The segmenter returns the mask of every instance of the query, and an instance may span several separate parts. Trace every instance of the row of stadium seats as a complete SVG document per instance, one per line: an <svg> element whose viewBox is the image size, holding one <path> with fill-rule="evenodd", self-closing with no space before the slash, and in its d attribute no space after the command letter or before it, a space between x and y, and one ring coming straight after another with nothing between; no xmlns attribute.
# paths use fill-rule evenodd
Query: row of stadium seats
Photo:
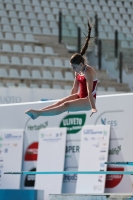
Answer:
<svg viewBox="0 0 133 200"><path fill-rule="evenodd" d="M131 41L127 42L129 41L121 41L121 46L122 48L133 49L133 40Z"/></svg>
<svg viewBox="0 0 133 200"><path fill-rule="evenodd" d="M12 65L16 66L15 65L19 67L22 66L31 66L44 67L42 66L47 67L54 67L67 68L71 68L70 63L70 61L68 59L64 60L64 63L61 59L57 58L53 59L53 62L52 59L48 58L44 58L43 61L39 58L34 57L33 59L32 59L28 57L22 57L22 61L19 57L15 56L12 56L10 60L8 56L0 56L0 64L3 65Z"/></svg>
<svg viewBox="0 0 133 200"><path fill-rule="evenodd" d="M7 82L4 86L4 84L0 82L0 87L5 87L3 86L10 87L16 87L17 84L17 87L26 88L30 87L31 88L46 88L61 89L67 89L71 90L72 89L71 85L66 85L62 86L59 84L54 83L53 85L44 83L40 85L39 85L35 83L31 83L28 85L25 83L20 83L16 84L12 82ZM98 91L103 91L116 92L116 89L113 87L109 87L108 86L107 91L105 87L97 87L97 91L100 92Z"/></svg>
<svg viewBox="0 0 133 200"><path fill-rule="evenodd" d="M32 34L27 34L17 33L15 34L7 32L5 33L0 32L0 41L6 40L5 41L21 42L26 42L30 43L28 42L36 43L37 42L34 38Z"/></svg>
<svg viewBox="0 0 133 200"><path fill-rule="evenodd" d="M0 10L0 17L7 17L22 19L41 20L54 21L58 21L58 16L59 10L57 14L53 15L51 11L51 13L47 13L45 17L45 13L40 13L36 14L33 12L28 12L28 13L21 11L17 12L19 11L11 11L7 12L4 10ZM55 15L57 16L55 19Z"/></svg>
<svg viewBox="0 0 133 200"><path fill-rule="evenodd" d="M86 4L90 4L90 7L92 11L94 7L95 12L100 10L95 9L101 6L114 7L118 9L125 7L126 9L131 8L132 2L128 2L112 1L107 1L107 2L104 0L96 1L98 0L82 0L84 1L79 0L79 2L75 0L75 2L72 1L74 0L68 0L67 2L51 1L46 0L40 2L35 0L29 1L31 0L24 0L23 2L20 0L4 0L6 1L1 1L1 9L11 10L24 11L22 10L31 11L29 12L34 11L35 7L40 8L40 13L41 12L43 8L47 7L54 8L64 8L81 10L85 10L86 8ZM123 12L124 14L124 11Z"/></svg>
<svg viewBox="0 0 133 200"><path fill-rule="evenodd" d="M40 28L44 27L57 28L58 28L58 26L57 22L53 21L48 22L47 20L36 20L32 19L28 20L29 19L23 19L23 18L19 20L18 18L13 18L1 17L0 24L9 25L25 26L36 27L42 27Z"/></svg>
<svg viewBox="0 0 133 200"><path fill-rule="evenodd" d="M113 3L116 1L98 1L98 3L94 3L93 1L88 1L87 0L88 4L75 2L54 2L46 0L44 1L30 1L25 4L25 2L21 1L17 4L17 2L12 0L13 1L1 1L0 6L0 16L1 32L6 33L6 32L19 33L26 33L38 35L53 35L58 36L58 15L60 8L64 14L63 23L63 36L70 36L77 37L77 25L81 26L82 32L82 37L84 36L83 31L86 30L87 16L92 17L94 22L94 16L96 12L98 14L99 22L99 39L113 39L114 37L112 34L116 28L120 33L127 35L133 36L133 9L131 8L132 4L129 2L125 3L119 2ZM124 39L126 38L124 35ZM94 29L93 32L94 35Z"/></svg>
<svg viewBox="0 0 133 200"><path fill-rule="evenodd" d="M20 53L33 54L48 55L56 55L58 54L54 53L53 48L51 47L44 46L46 47L36 46L32 47L32 45L24 45L23 47L20 45L19 44L15 44L11 45L12 44L2 43L4 44L0 45L0 52L5 52L16 53Z"/></svg>
<svg viewBox="0 0 133 200"><path fill-rule="evenodd" d="M28 12L27 14L24 12L18 12L18 14L14 11L9 12L8 16L4 10L1 10L0 13L0 23L3 24L19 25L23 26L40 27L47 27L49 23L50 28L51 27L53 27L57 28L58 24L57 25L58 20L58 16L59 10L56 14L52 14L52 12L46 14L44 11L44 13L37 16L33 13ZM114 13L109 12L105 13L100 11L96 13L98 13L98 17L101 19L106 19L110 20L113 19L114 21L113 23L109 21L108 22L107 21L108 25L113 25L117 24L117 20L120 20L120 25L124 26L128 26L131 27L131 21L129 21L133 19L133 12L129 15L130 14L125 14L121 15L121 14L117 12L113 14ZM69 13L63 12L65 19L69 22L82 23L86 23L87 12L85 15L78 15L81 13L76 13L74 10L71 15L71 13ZM93 11L93 17L94 15L95 11L94 13ZM118 22L119 24L119 21Z"/></svg>
<svg viewBox="0 0 133 200"><path fill-rule="evenodd" d="M0 0L0 2L4 3L8 3L19 4L25 5L42 6L47 6L54 7L58 6L63 7L63 5L70 3L79 4L85 4L98 5L96 4L102 5L115 6L119 7L123 6L127 8L131 6L132 0L128 0L128 2L126 1L121 2L119 1L114 1L98 0L67 0L65 3L64 0L56 0L56 2L52 2L51 0L44 1L44 0L43 1L29 0Z"/></svg>
<svg viewBox="0 0 133 200"><path fill-rule="evenodd" d="M57 28L51 28L51 29L46 27L42 29L38 28L40 27L35 27L34 26L33 31L30 27L26 26L23 27L23 31L20 26L13 26L13 29L11 29L10 25L3 25L3 29L0 31L2 32L6 34L8 32L21 33L25 34L29 34L31 35L32 33L38 35L53 35L58 36L58 32L59 32ZM101 29L103 30L99 31L99 38L102 39L114 39L114 32L117 28L118 31L120 31L121 40L125 40L127 38L132 37L133 32L133 28L123 27L115 26L113 27L113 31L109 32L112 28L111 26L109 29L109 26L105 26L106 32L102 28L102 25L100 29ZM77 37L77 29L63 29L62 34L64 36L73 37ZM84 37L84 32L81 32L81 36ZM0 40L2 40L2 33L0 35ZM94 30L92 30L92 35L94 34ZM123 33L121 33L121 28L122 30ZM28 39L31 40L32 42L32 39ZM33 39L33 36L32 37ZM20 39L21 41L21 38Z"/></svg>
<svg viewBox="0 0 133 200"><path fill-rule="evenodd" d="M0 41L4 41L2 40L13 42L24 42L22 43L26 42L29 43L29 42L33 43L37 43L37 41L35 40L33 35L31 34L14 33L5 32L5 33L0 32ZM103 38L108 39L106 38L113 40L114 38L114 33L112 32L104 33L106 32L99 32L99 35L101 39ZM125 40L123 41L128 40L130 42L132 37L128 34L119 33L118 38L119 36L119 40ZM71 30L71 32L70 34L69 30L65 29L64 31L63 29L63 36L66 35L73 36L71 35L77 36L77 34L76 30ZM46 31L47 35L52 35L52 30L51 32L49 28L46 28L45 33ZM74 34L71 34L72 32ZM57 28L56 30L58 31ZM93 30L92 33L93 35Z"/></svg>
<svg viewBox="0 0 133 200"><path fill-rule="evenodd" d="M16 87L30 88L28 87L33 88L46 88L50 89L48 88L59 89L69 89L70 90L72 88L71 85L67 85L61 86L60 84L56 84L54 83L51 87L51 84L48 84L44 83L40 85L39 85L35 83L31 83L28 85L25 83L20 83L16 84L12 82L8 82L5 84L4 84L0 82L0 87L14 87L18 86Z"/></svg>
<svg viewBox="0 0 133 200"><path fill-rule="evenodd" d="M63 74L59 71L55 71L52 76L52 74L51 71L47 70L43 70L41 75L40 70L32 70L30 75L30 73L29 70L25 69L20 70L20 75L17 69L9 69L9 74L8 74L6 69L4 68L0 68L0 78L7 78L24 79L29 79L50 80L58 80L73 81L74 79L73 73L72 72L68 72L66 71L63 77Z"/></svg>
<svg viewBox="0 0 133 200"><path fill-rule="evenodd" d="M6 23L4 24L9 24L9 19L11 24L12 25L18 25L18 22L19 18L22 22L20 23L25 25L28 24L31 26L39 26L38 22L39 24L40 22L40 27L47 27L49 22L51 27L53 25L53 21L56 22L58 22L58 17L59 9L56 9L56 13L55 11L53 11L49 13L40 13L35 16L34 13L29 13L27 17L27 15L25 12L21 12L9 11L8 16L7 13L3 10L1 10L0 15L1 20L1 24ZM81 21L86 23L86 17L88 15L86 12L74 10L70 10L72 11L70 12L65 9L66 10L62 10L62 12L65 16L66 14L66 19L67 19L74 22L81 23ZM133 19L133 14L119 14L118 12L113 14L114 13L108 12L97 12L98 16L98 18L103 19L101 18L109 19L122 20L129 21ZM89 13L89 17L93 16L94 17L95 12L93 12L91 11L92 14L90 16L90 11ZM24 19L28 21L24 21ZM85 18L83 18L84 16Z"/></svg>
<svg viewBox="0 0 133 200"><path fill-rule="evenodd" d="M51 28L51 29L46 27L44 28L34 27L32 28L27 26L23 26L21 29L21 26L13 25L14 26L6 25L2 25L1 30L1 32L7 32L22 33L27 33L31 34L44 35L44 34L47 35L56 35L57 37L58 33L58 28Z"/></svg>
<svg viewBox="0 0 133 200"><path fill-rule="evenodd" d="M51 10L56 8L61 9L65 9L69 11L70 10L84 11L103 12L107 12L116 13L118 12L123 14L127 13L128 14L132 14L131 8L131 4L129 2L124 5L120 2L119 1L115 4L114 5L113 1L108 1L109 3L110 4L106 4L102 3L104 5L102 5L98 3L94 5L91 3L84 4L82 3L75 3L67 2L69 3L61 2L58 4L57 2L53 2L51 1L49 5L48 2L49 1L41 1L42 3L42 5L38 4L39 5L34 5L34 3L32 3L28 5L22 4L18 4L18 2L17 1L14 5L10 2L4 3L0 3L0 9L3 10L5 9L7 11L17 11L17 12L21 11L39 13L53 13L52 11L54 10ZM103 2L102 0L101 2ZM109 2L113 2L111 3ZM55 15L55 12L54 13Z"/></svg>
<svg viewBox="0 0 133 200"><path fill-rule="evenodd" d="M3 24L1 27L0 39L1 41L3 37L2 33L5 34L5 38L8 39L8 38L12 40L13 40L13 34L17 33L16 34L17 39L18 41L18 33L22 34L21 35L19 40L24 40L22 33L24 34L47 35L53 35L58 36L58 27L52 27L54 28L46 27L42 28L38 27L22 26L16 25L10 26L12 25ZM114 39L114 31L117 29L120 33L121 36L122 34L122 40L126 39L127 35L126 37L127 34L131 36L129 37L132 37L133 31L133 22L128 22L128 26L124 26L121 24L125 23L124 21L120 20L118 25L115 20L111 19L110 21L110 25L107 24L109 24L107 19L101 19L101 26L99 26L99 38L104 39L110 38L110 34L111 36L112 34ZM62 35L65 36L73 37L77 37L77 28L75 24L71 22L67 23L68 22L64 22L63 26ZM85 24L81 24L81 21L79 25L79 26L82 29L81 36L84 37L84 31L86 32L85 28ZM92 31L92 35L94 35L94 28ZM33 40L34 42L33 35L31 39L31 41ZM10 34L10 36L6 36ZM43 22L45 22L44 20Z"/></svg>

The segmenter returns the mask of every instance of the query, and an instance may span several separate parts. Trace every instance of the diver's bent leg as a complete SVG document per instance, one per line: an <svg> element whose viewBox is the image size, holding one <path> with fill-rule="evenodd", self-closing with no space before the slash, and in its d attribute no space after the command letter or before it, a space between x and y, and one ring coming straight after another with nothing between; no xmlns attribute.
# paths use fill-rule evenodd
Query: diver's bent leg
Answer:
<svg viewBox="0 0 133 200"><path fill-rule="evenodd" d="M27 115L32 116L32 119L35 119L40 116L51 116L58 115L66 111L70 111L72 112L79 111L83 111L81 110L86 111L91 109L91 108L88 98L81 98L83 99L78 99L70 101L65 102L62 104L53 108L42 110L30 110L25 114L29 114Z"/></svg>
<svg viewBox="0 0 133 200"><path fill-rule="evenodd" d="M38 110L44 110L56 107L62 104L67 101L74 100L79 98L78 94L77 93L66 97L51 105L45 107L41 109Z"/></svg>

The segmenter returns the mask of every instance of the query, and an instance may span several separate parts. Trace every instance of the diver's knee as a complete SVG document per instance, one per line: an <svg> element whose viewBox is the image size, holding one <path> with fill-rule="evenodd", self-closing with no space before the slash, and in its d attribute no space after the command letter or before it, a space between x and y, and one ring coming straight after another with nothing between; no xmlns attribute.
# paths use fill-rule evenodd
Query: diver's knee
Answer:
<svg viewBox="0 0 133 200"><path fill-rule="evenodd" d="M70 106L70 102L64 102L63 105L65 111L69 111Z"/></svg>

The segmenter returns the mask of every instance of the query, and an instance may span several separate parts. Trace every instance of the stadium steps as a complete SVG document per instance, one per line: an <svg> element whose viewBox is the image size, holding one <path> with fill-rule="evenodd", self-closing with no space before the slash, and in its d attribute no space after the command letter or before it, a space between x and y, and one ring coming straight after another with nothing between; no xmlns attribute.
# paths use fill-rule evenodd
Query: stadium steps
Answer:
<svg viewBox="0 0 133 200"><path fill-rule="evenodd" d="M132 71L133 66L132 59L133 51L132 49L122 48L120 44L120 41L119 43L119 47L118 52L122 52L123 54L123 70L124 68L127 72L130 71L132 74L133 69ZM111 61L115 60L114 49L114 41L104 40L104 44L102 46L102 56L103 54L106 60L107 61ZM116 69L120 68L119 67L119 62L118 60L118 64ZM129 70L128 69L129 67Z"/></svg>
<svg viewBox="0 0 133 200"><path fill-rule="evenodd" d="M71 55L67 50L65 46L65 44L59 44L58 41L58 37L56 36L34 36L36 40L37 40L39 44L42 44L47 46L51 46L53 48L54 52L56 52L59 56L67 58L70 58L70 54Z"/></svg>

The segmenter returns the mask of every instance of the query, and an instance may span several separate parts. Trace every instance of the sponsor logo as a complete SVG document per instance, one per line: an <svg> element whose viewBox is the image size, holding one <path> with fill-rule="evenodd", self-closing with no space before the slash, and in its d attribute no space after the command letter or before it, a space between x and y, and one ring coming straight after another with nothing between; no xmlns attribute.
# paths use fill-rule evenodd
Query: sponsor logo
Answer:
<svg viewBox="0 0 133 200"><path fill-rule="evenodd" d="M84 141L88 141L89 140L86 136L84 139Z"/></svg>
<svg viewBox="0 0 133 200"><path fill-rule="evenodd" d="M42 138L47 137L51 137L53 135L51 133L47 134L49 133L41 133L41 136Z"/></svg>
<svg viewBox="0 0 133 200"><path fill-rule="evenodd" d="M101 155L99 158L99 160L105 160L105 156Z"/></svg>
<svg viewBox="0 0 133 200"><path fill-rule="evenodd" d="M99 143L95 143L97 144L92 144L94 145L92 146L99 147Z"/></svg>
<svg viewBox="0 0 133 200"><path fill-rule="evenodd" d="M82 127L85 123L86 118L86 114L80 114L76 115L69 115L64 118L63 119L60 124L60 127L66 127L67 129L67 134L74 134L79 132L82 128Z"/></svg>
<svg viewBox="0 0 133 200"><path fill-rule="evenodd" d="M103 182L103 176L100 175L98 178L98 182Z"/></svg>
<svg viewBox="0 0 133 200"><path fill-rule="evenodd" d="M101 118L101 123L104 125L110 125L112 127L117 127L118 125L118 124L117 120L107 120L106 118L102 119L104 118Z"/></svg>
<svg viewBox="0 0 133 200"><path fill-rule="evenodd" d="M107 151L106 150L102 150L99 152L103 153Z"/></svg>
<svg viewBox="0 0 133 200"><path fill-rule="evenodd" d="M44 133L41 133L41 138L44 138L45 137Z"/></svg>
<svg viewBox="0 0 133 200"><path fill-rule="evenodd" d="M3 151L6 153L8 153L8 149L7 148Z"/></svg>
<svg viewBox="0 0 133 200"><path fill-rule="evenodd" d="M0 96L0 102L1 104L5 104L6 102L6 104L13 103L20 103L22 100L20 96Z"/></svg>
<svg viewBox="0 0 133 200"><path fill-rule="evenodd" d="M85 131L84 129L84 134L102 134L104 132L100 131L95 131L91 129L86 129Z"/></svg>
<svg viewBox="0 0 133 200"><path fill-rule="evenodd" d="M34 130L39 130L47 127L48 125L48 121L47 121L43 123L38 125L32 125L28 124L27 126L27 130L33 131Z"/></svg>
<svg viewBox="0 0 133 200"><path fill-rule="evenodd" d="M10 133L6 133L8 134L4 134L4 138L5 140L10 139L18 139L16 140L21 139L22 136L20 135L14 135Z"/></svg>
<svg viewBox="0 0 133 200"><path fill-rule="evenodd" d="M0 168L3 168L4 167L1 163L0 166Z"/></svg>
<svg viewBox="0 0 133 200"><path fill-rule="evenodd" d="M26 150L25 156L24 160L27 161L36 161L37 160L38 150L38 142L33 142L35 143L30 144Z"/></svg>
<svg viewBox="0 0 133 200"><path fill-rule="evenodd" d="M97 137L97 140L104 140L104 137Z"/></svg>
<svg viewBox="0 0 133 200"><path fill-rule="evenodd" d="M107 136L107 131L104 130L103 133L104 136Z"/></svg>
<svg viewBox="0 0 133 200"><path fill-rule="evenodd" d="M105 164L104 166L104 163L100 163L100 167L103 168L104 168Z"/></svg>
<svg viewBox="0 0 133 200"><path fill-rule="evenodd" d="M29 174L31 175L26 175L24 183L25 188L26 187L34 187L35 183L35 175L33 174ZM29 171L36 171L36 168L33 168Z"/></svg>
<svg viewBox="0 0 133 200"><path fill-rule="evenodd" d="M67 174L68 175L64 175L63 180L63 182L76 182L77 180L77 175L75 174L71 175Z"/></svg>
<svg viewBox="0 0 133 200"><path fill-rule="evenodd" d="M56 133L56 137L60 137L64 134L61 133Z"/></svg>
<svg viewBox="0 0 133 200"><path fill-rule="evenodd" d="M52 142L57 142L62 139L60 138L50 138L52 139L48 138L47 139L43 139L43 141Z"/></svg>
<svg viewBox="0 0 133 200"><path fill-rule="evenodd" d="M102 185L94 185L93 188L95 191L101 191L102 189Z"/></svg>
<svg viewBox="0 0 133 200"><path fill-rule="evenodd" d="M66 153L79 153L80 152L80 148L77 144L77 146L66 146Z"/></svg>
<svg viewBox="0 0 133 200"><path fill-rule="evenodd" d="M106 175L106 181L105 188L113 188L120 184L121 180L122 182L123 175L119 174L118 175L116 174L110 174ZM109 167L108 166L107 171L124 171L124 168L122 167Z"/></svg>
<svg viewBox="0 0 133 200"><path fill-rule="evenodd" d="M43 141L52 142L59 142L57 141L62 140L62 132L61 134L59 133L55 133L54 135L51 133L50 133L45 134L47 133L43 134L43 138L44 136Z"/></svg>
<svg viewBox="0 0 133 200"><path fill-rule="evenodd" d="M121 145L118 146L109 150L109 155L115 155L113 154L118 155L119 155L119 153L121 150Z"/></svg>
<svg viewBox="0 0 133 200"><path fill-rule="evenodd" d="M106 146L108 144L105 142L101 144L103 145L101 146Z"/></svg>
<svg viewBox="0 0 133 200"><path fill-rule="evenodd" d="M95 140L95 137L92 137L91 140Z"/></svg>
<svg viewBox="0 0 133 200"><path fill-rule="evenodd" d="M18 143L14 143L13 145L14 147L18 146Z"/></svg>

